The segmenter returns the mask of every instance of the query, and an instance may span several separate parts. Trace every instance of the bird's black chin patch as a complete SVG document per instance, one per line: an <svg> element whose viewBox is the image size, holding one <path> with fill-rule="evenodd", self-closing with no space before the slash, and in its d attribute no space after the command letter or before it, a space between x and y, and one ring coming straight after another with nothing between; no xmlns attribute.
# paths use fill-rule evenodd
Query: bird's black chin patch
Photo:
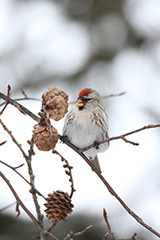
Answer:
<svg viewBox="0 0 160 240"><path fill-rule="evenodd" d="M80 111L83 110L84 106L82 106L80 107L79 108Z"/></svg>

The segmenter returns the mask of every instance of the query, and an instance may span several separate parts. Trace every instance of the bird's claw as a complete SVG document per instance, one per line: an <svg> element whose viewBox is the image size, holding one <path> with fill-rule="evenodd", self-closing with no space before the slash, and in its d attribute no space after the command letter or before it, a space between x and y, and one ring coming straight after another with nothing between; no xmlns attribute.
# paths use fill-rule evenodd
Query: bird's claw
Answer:
<svg viewBox="0 0 160 240"><path fill-rule="evenodd" d="M98 150L99 148L99 144L96 140L94 143L94 148Z"/></svg>
<svg viewBox="0 0 160 240"><path fill-rule="evenodd" d="M64 135L60 137L61 142L64 143L67 141L69 141L68 136L66 135Z"/></svg>

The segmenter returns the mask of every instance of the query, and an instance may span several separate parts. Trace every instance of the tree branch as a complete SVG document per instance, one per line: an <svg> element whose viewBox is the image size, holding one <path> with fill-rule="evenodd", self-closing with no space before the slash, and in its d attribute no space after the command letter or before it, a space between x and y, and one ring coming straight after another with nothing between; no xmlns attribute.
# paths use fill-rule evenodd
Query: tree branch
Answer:
<svg viewBox="0 0 160 240"><path fill-rule="evenodd" d="M19 203L23 209L27 214L33 221L37 226L40 230L41 232L42 230L42 229L39 223L32 213L29 211L20 199L13 187L9 181L1 171L0 170L0 175L6 183L12 192L14 196L17 201L18 205Z"/></svg>
<svg viewBox="0 0 160 240"><path fill-rule="evenodd" d="M134 145L140 145L137 143L132 142L128 140L127 141L125 137L139 132L147 129L157 128L160 127L160 124L154 124L156 125L150 124L148 125L147 125L138 129L132 131L124 134L112 137L109 138L98 142L99 145L104 144L102 143L109 142L115 140L121 139L125 141L126 142L130 143ZM82 149L79 150L82 152L89 150L89 149L94 147L94 143Z"/></svg>
<svg viewBox="0 0 160 240"><path fill-rule="evenodd" d="M106 180L97 170L92 164L88 158L82 153L81 149L76 148L74 145L69 142L70 141L65 140L65 144L71 148L81 156L87 163L91 168L98 176L104 184L109 191L119 202L130 215L139 223L144 227L157 236L160 237L160 233L158 232L154 229L148 225L136 214L129 208L126 204L118 195ZM146 129L146 127L144 127L140 129ZM132 131L132 133L133 135L133 132L137 132L136 131ZM150 124L149 126L151 126ZM158 126L160 126L159 124ZM127 134L128 136L128 133Z"/></svg>
<svg viewBox="0 0 160 240"><path fill-rule="evenodd" d="M115 240L114 233L112 232L110 224L108 218L107 213L105 209L103 209L103 213L104 219L106 223L108 229L111 239L111 240Z"/></svg>
<svg viewBox="0 0 160 240"><path fill-rule="evenodd" d="M87 163L91 168L97 175L101 180L109 191L119 202L130 215L139 223L144 227L157 236L160 237L160 233L159 233L151 227L144 222L139 216L132 211L118 195L109 184L106 180L97 170L91 163L87 157L82 153L90 148L94 147L94 144L91 145L85 148L81 149L76 148L74 145L69 142L70 141L65 140L64 143L71 148L81 156ZM109 138L103 141L100 141L99 144L101 144L108 141L109 142L115 140L120 139L124 140L125 137L136 133L146 129L148 129L160 127L160 124L156 124L156 125L151 124L143 127L124 134L117 136ZM39 122L40 122L41 119L35 115L30 111L24 107L20 104L9 98L9 102L20 110L21 110L27 114L36 121ZM0 97L5 100L7 101L7 97L5 95L0 92ZM59 135L60 139L63 139L61 135ZM131 141L126 141L129 142Z"/></svg>
<svg viewBox="0 0 160 240"><path fill-rule="evenodd" d="M31 183L25 178L24 177L24 176L19 173L16 169L23 166L25 164L21 164L21 165L17 167L13 167L6 163L0 160L0 163L6 166L11 169L19 175L25 182L31 186ZM45 198L42 193L40 193L36 188L35 190L37 194L45 199Z"/></svg>

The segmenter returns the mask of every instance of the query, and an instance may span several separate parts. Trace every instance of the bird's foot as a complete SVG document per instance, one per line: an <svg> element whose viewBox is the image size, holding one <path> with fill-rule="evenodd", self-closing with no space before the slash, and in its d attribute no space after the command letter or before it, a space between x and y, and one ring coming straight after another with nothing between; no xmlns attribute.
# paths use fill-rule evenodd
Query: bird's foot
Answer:
<svg viewBox="0 0 160 240"><path fill-rule="evenodd" d="M60 137L61 143L65 143L67 140L69 142L68 136L66 135L64 135Z"/></svg>
<svg viewBox="0 0 160 240"><path fill-rule="evenodd" d="M96 141L92 144L94 144L94 148L98 150L99 149L99 145L98 141Z"/></svg>

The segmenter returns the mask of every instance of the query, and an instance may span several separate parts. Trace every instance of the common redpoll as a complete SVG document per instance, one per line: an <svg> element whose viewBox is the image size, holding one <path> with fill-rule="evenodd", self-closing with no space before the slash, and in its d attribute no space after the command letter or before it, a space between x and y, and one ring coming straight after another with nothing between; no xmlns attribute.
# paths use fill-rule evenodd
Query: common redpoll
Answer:
<svg viewBox="0 0 160 240"><path fill-rule="evenodd" d="M97 156L97 152L102 152L106 150L109 146L108 142L103 143L98 146L96 145L99 141L104 140L108 138L108 119L107 115L105 111L105 107L101 96L98 92L90 88L87 88L80 91L78 95L77 103L75 107L69 111L65 119L62 135L67 137L70 142L78 148L82 149L94 143L95 143L95 147L87 150L84 153L95 167L101 173L99 162Z"/></svg>

